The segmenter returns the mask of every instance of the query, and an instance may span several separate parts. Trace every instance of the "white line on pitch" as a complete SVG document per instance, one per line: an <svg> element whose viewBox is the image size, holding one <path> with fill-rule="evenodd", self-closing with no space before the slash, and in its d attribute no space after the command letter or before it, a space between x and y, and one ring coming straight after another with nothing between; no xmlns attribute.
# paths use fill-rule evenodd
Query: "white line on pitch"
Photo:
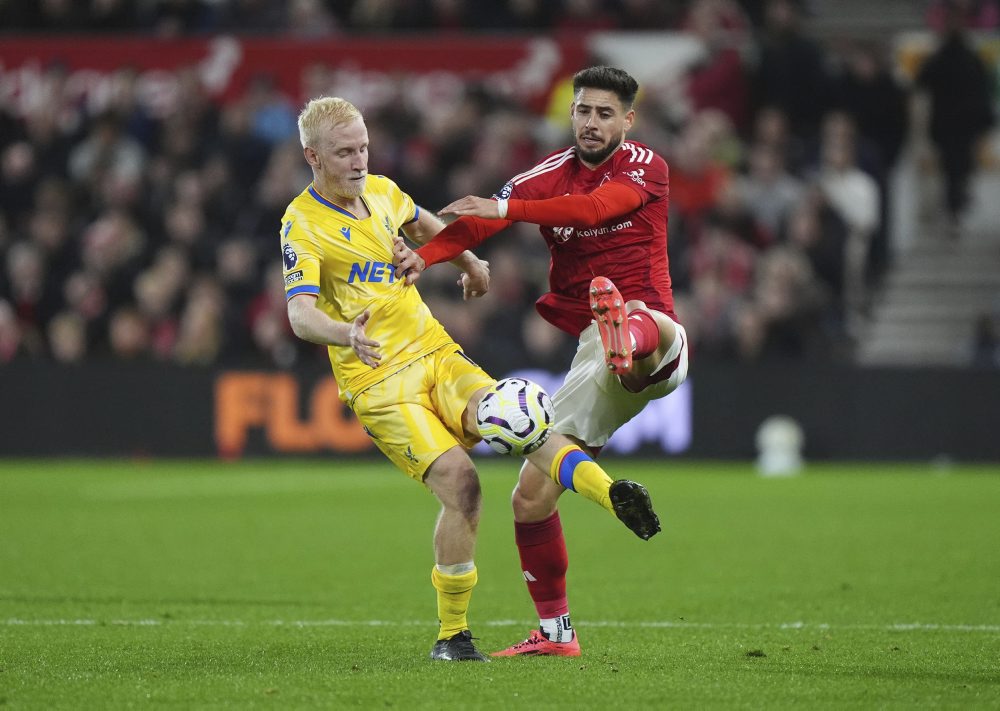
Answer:
<svg viewBox="0 0 1000 711"><path fill-rule="evenodd" d="M658 621L631 622L603 620L577 621L577 627L612 627L635 628L791 630L835 631L840 630L866 630L896 632L924 632L928 631L1000 633L1000 624L895 623L886 625L870 624L840 624L803 622L769 623ZM145 627L180 625L234 627L250 626L299 627L392 627L397 626L429 627L437 624L432 621L404 620L352 620L330 619L306 620L280 620L170 619L149 618L145 619L35 619L10 618L0 620L0 626L112 626ZM489 627L530 626L531 622L523 620L492 620L478 623Z"/></svg>

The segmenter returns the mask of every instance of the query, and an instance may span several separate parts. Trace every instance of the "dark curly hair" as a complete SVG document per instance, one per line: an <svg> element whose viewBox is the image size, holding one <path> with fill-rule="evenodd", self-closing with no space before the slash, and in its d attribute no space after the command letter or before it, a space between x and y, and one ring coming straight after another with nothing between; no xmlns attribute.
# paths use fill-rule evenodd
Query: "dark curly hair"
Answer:
<svg viewBox="0 0 1000 711"><path fill-rule="evenodd" d="M626 109L630 109L634 102L638 89L638 82L625 71L618 68L607 66L594 66L582 70L576 73L573 78L573 86L574 96L582 88L596 89L610 91L615 93Z"/></svg>

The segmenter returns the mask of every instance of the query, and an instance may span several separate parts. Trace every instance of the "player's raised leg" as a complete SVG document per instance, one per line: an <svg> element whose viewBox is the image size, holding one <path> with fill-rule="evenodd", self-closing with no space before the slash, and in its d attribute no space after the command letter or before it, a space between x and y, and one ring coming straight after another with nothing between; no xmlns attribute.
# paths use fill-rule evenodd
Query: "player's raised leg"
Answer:
<svg viewBox="0 0 1000 711"><path fill-rule="evenodd" d="M672 320L665 316L648 310L642 301L625 302L618 290L610 279L599 275L592 280L590 291L590 307L601 338L605 361L609 370L622 377L622 382L634 392L642 389L651 366L659 362L658 356L674 341L674 325Z"/></svg>
<svg viewBox="0 0 1000 711"><path fill-rule="evenodd" d="M624 300L611 280L601 275L591 280L590 293L590 302L591 310L598 327L603 346L604 354L608 369L617 374L625 374L631 371L633 363L633 345L627 322L627 314Z"/></svg>
<svg viewBox="0 0 1000 711"><path fill-rule="evenodd" d="M553 407L548 395L536 384L521 378L508 378L475 393L465 410L466 428L475 427L483 438L497 451L524 457L562 489L570 489L597 503L616 516L639 537L647 540L660 530L659 520L652 508L648 493L640 484L627 480L613 481L582 444L553 430Z"/></svg>
<svg viewBox="0 0 1000 711"><path fill-rule="evenodd" d="M612 480L606 472L581 446L564 435L553 433L541 447L525 457L540 471L547 472L552 481L564 488L579 493L613 513L631 530L643 540L647 540L661 530L659 519L654 510L647 490L641 484L626 479Z"/></svg>

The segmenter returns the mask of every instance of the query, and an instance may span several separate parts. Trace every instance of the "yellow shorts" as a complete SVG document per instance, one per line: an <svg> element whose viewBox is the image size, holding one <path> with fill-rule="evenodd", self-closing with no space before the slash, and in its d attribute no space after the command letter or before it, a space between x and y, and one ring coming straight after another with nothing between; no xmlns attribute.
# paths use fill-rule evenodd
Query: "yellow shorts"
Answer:
<svg viewBox="0 0 1000 711"><path fill-rule="evenodd" d="M439 349L419 359L400 371L362 391L351 403L352 409L380 450L397 466L412 478L422 481L427 469L440 455L457 445L469 448L479 441L478 436L468 437L463 430L462 415L472 395L481 388L490 386L497 381L454 346Z"/></svg>

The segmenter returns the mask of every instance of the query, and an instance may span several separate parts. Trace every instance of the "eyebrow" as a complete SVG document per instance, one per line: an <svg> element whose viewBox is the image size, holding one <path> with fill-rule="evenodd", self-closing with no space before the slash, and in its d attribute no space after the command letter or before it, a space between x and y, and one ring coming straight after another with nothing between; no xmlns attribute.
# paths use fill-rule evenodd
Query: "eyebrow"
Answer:
<svg viewBox="0 0 1000 711"><path fill-rule="evenodd" d="M610 104L603 104L595 105L582 102L577 102L576 105L579 109L580 107L584 108L600 110L617 111L616 107Z"/></svg>

